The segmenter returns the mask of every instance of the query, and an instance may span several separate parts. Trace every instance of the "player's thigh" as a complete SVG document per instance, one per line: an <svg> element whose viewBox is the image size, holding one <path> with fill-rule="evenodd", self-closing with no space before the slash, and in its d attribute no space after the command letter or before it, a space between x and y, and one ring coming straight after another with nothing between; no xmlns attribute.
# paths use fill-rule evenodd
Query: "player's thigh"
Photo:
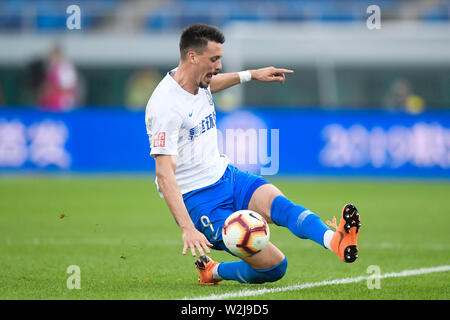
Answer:
<svg viewBox="0 0 450 320"><path fill-rule="evenodd" d="M257 212L263 216L269 223L273 223L270 217L271 206L273 199L278 196L283 194L279 189L272 184L268 183L260 186L254 192L249 202L248 209Z"/></svg>
<svg viewBox="0 0 450 320"><path fill-rule="evenodd" d="M284 260L285 256L277 247L270 242L268 242L265 248L260 252L250 257L241 258L246 262L253 268L257 270L265 270L276 266Z"/></svg>

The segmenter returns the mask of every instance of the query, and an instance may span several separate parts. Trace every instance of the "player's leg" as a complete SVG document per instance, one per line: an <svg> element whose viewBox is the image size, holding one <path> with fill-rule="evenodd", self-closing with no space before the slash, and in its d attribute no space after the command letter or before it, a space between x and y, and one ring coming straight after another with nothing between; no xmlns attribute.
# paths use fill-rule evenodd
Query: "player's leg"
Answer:
<svg viewBox="0 0 450 320"><path fill-rule="evenodd" d="M207 187L185 194L183 198L192 220L197 229L204 234L213 245L213 249L220 250L225 250L230 253L222 241L222 227L227 217L240 208L236 208L234 204L233 195L234 186L233 183L235 175L234 169L230 167L225 173L223 178L212 186ZM217 284L222 280L235 280L240 282L253 283L260 283L279 280L285 273L287 265L287 260L280 250L276 248L273 244L267 243L265 249L251 257L240 261L219 263L206 256L200 257L195 263L200 275L200 283L206 285L213 285ZM245 182L245 187L253 186L254 180ZM249 177L253 179L256 177Z"/></svg>
<svg viewBox="0 0 450 320"><path fill-rule="evenodd" d="M252 256L241 258L253 268L257 270L263 270L272 268L281 263L285 259L285 255L275 245L269 241L264 249L260 252Z"/></svg>
<svg viewBox="0 0 450 320"><path fill-rule="evenodd" d="M269 242L262 251L250 257L242 258L242 261L219 263L211 262L210 264L216 264L210 269L214 270L213 276L216 281L221 279L230 280L234 280L245 283L259 283L276 281L282 278L286 272L287 264L287 258L279 249ZM233 211L248 209L248 204L254 191L268 182L260 177L240 170L232 166L228 166L231 172L230 179L227 180L233 191ZM228 251L222 241L224 251ZM228 217L230 213L224 217Z"/></svg>
<svg viewBox="0 0 450 320"><path fill-rule="evenodd" d="M248 207L249 209L257 212L264 216L268 222L272 222L277 225L286 227L296 236L303 239L310 239L327 248L330 248L329 243L334 233L330 228L326 226L318 216L303 206L295 204L284 196L278 188L271 184L265 184L256 189L251 198Z"/></svg>
<svg viewBox="0 0 450 320"><path fill-rule="evenodd" d="M357 240L360 224L359 214L356 208L352 205L346 205L343 209L341 215L341 221L339 226L334 223L337 232L334 232L323 223L319 216L302 206L294 203L285 197L278 188L271 184L264 184L257 188L254 192L248 204L248 208L261 214L269 221L281 226L287 227L293 234L302 239L311 239L322 246L331 250L338 255L340 259L346 262L354 262L358 256Z"/></svg>
<svg viewBox="0 0 450 320"><path fill-rule="evenodd" d="M218 263L209 257L205 256L200 257L195 263L200 275L200 283L206 285L214 285L223 280L234 280L243 283L256 283L273 282L282 278L286 272L287 264L287 259L283 253L275 246L272 243L268 242L265 248L260 252L250 257L243 257L241 261L225 262ZM201 230L213 245L213 249L220 250L224 250L232 254L226 247L223 241L221 240L222 236L221 231L226 218L235 211L233 207L226 206L217 208L211 209L208 220L212 223L206 228ZM218 230L212 232L209 230Z"/></svg>
<svg viewBox="0 0 450 320"><path fill-rule="evenodd" d="M201 284L216 284L223 280L233 280L242 283L258 283L273 282L279 280L285 275L287 267L287 258L279 249L269 242L262 251L250 257L243 258L239 261L217 263L210 258L205 256L201 257L197 260L196 265L200 272L200 280Z"/></svg>
<svg viewBox="0 0 450 320"><path fill-rule="evenodd" d="M265 218L268 223L273 223L271 216L271 206L274 199L278 196L285 196L277 187L272 184L268 183L260 186L254 192L248 204L248 209L259 213Z"/></svg>

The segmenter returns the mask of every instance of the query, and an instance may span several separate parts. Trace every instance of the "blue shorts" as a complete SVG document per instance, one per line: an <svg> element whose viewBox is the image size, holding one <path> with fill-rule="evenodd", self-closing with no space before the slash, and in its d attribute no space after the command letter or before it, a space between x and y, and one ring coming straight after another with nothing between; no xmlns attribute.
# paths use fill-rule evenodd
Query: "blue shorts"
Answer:
<svg viewBox="0 0 450 320"><path fill-rule="evenodd" d="M242 171L232 165L228 165L222 177L215 183L206 187L194 190L183 195L183 199L187 209L194 224L197 229L204 234L213 245L213 249L220 250L225 250L231 253L226 247L222 240L222 228L227 217L236 211L248 209L249 202L255 190L260 186L269 183L261 177Z"/></svg>

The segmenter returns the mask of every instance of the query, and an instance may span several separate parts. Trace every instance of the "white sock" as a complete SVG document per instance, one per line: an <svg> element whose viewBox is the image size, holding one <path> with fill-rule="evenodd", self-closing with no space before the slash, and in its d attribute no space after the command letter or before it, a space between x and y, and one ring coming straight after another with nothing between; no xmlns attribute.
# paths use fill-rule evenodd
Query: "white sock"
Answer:
<svg viewBox="0 0 450 320"><path fill-rule="evenodd" d="M219 281L224 279L218 274L218 268L219 264L217 264L213 269L212 273L213 275L213 279Z"/></svg>
<svg viewBox="0 0 450 320"><path fill-rule="evenodd" d="M324 234L323 238L324 246L328 249L332 251L331 246L331 241L333 236L335 232L331 230L327 230Z"/></svg>

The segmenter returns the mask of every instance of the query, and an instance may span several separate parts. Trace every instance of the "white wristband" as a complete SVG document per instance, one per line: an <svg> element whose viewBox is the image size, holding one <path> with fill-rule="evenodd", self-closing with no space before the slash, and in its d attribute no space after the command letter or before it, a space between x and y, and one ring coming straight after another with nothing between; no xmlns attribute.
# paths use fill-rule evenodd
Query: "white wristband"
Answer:
<svg viewBox="0 0 450 320"><path fill-rule="evenodd" d="M252 76L250 71L248 70L244 71L242 71L238 72L239 77L240 79L240 83L243 83L248 82L252 80Z"/></svg>

